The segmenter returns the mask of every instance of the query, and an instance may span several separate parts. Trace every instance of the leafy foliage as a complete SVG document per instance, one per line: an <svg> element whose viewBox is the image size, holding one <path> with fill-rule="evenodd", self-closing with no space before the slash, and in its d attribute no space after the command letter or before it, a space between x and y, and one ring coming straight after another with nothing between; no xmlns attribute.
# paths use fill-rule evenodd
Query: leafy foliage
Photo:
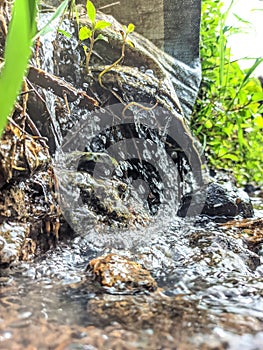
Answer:
<svg viewBox="0 0 263 350"><path fill-rule="evenodd" d="M205 152L211 166L218 168L231 169L240 184L253 181L262 184L263 162L263 103L263 91L259 80L252 75L258 65L263 62L263 58L257 58L249 69L242 70L237 61L231 61L231 51L227 44L228 36L237 32L237 28L226 26L226 20L230 7L225 13L221 13L222 1L218 0L203 0L202 11L201 36L202 81L192 120L192 130L202 143Z"/></svg>
<svg viewBox="0 0 263 350"><path fill-rule="evenodd" d="M111 23L105 21L99 20L101 21L96 21L96 11L95 7L91 1L87 0L86 6L87 14L88 17L91 23L91 28L84 26L79 29L79 40L82 41L89 39L90 43L90 45L89 50L86 45L82 45L86 56L86 66L88 73L89 71L89 64L93 49L94 44L99 40L106 40L108 39L101 34L99 34L96 38L95 36L95 32L99 30L102 30L107 27L111 26Z"/></svg>

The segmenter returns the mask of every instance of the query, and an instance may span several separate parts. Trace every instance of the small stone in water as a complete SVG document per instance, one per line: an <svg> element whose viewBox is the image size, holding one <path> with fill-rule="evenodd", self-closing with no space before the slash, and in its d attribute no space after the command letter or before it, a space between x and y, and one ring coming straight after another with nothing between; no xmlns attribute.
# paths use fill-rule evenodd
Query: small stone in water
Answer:
<svg viewBox="0 0 263 350"><path fill-rule="evenodd" d="M102 286L107 289L112 293L125 294L132 294L146 292L151 292L157 290L157 283L146 269L145 269L139 264L135 262L131 261L124 257L116 254L108 254L94 259L89 262L87 269L95 279L99 281Z"/></svg>

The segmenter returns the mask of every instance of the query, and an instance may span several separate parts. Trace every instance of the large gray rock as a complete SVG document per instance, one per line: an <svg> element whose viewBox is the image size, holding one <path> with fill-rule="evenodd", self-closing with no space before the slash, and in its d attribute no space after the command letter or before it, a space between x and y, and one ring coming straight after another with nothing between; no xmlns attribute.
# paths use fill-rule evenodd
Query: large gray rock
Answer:
<svg viewBox="0 0 263 350"><path fill-rule="evenodd" d="M114 2L110 0L98 0L94 3L96 8L107 14L111 15L123 24L134 23L136 27L136 31L152 42L167 54L164 59L165 64L170 74L170 78L177 94L183 109L185 115L189 120L198 91L201 78L201 67L199 57L199 44L200 24L201 0L153 0L149 3L142 0L131 1L127 0L122 0L118 2ZM60 0L45 0L41 2L58 7ZM86 0L75 0L76 4L86 4Z"/></svg>

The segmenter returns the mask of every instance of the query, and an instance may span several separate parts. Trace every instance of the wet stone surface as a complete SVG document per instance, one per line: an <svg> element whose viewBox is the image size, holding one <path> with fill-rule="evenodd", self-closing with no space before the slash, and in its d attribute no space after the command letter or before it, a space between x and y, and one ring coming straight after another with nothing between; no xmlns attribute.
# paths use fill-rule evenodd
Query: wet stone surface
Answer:
<svg viewBox="0 0 263 350"><path fill-rule="evenodd" d="M247 193L241 189L237 187L229 181L228 181L224 183L216 182L212 182L206 186L205 190L198 191L199 196L195 194L196 198L195 201L196 213L202 205L202 214L208 216L212 218L218 219L223 221L238 216L245 218L252 218L254 213L252 204L250 199ZM188 194L183 197L181 206L180 207L178 213L180 216L184 216L189 205L193 199L192 194ZM205 193L205 199L204 204L198 201L201 199L199 197L203 198L202 193Z"/></svg>
<svg viewBox="0 0 263 350"><path fill-rule="evenodd" d="M37 136L32 136L22 130L14 121L8 124L1 139L0 146L0 260L0 264L8 264L12 262L16 262L20 259L27 260L33 256L37 248L47 249L48 245L48 241L57 238L60 225L60 211L57 204L54 189L54 174L48 149L45 138Z"/></svg>
<svg viewBox="0 0 263 350"><path fill-rule="evenodd" d="M0 225L0 264L9 264L14 261L18 261L21 255L27 238L29 234L29 224L22 224L18 222L6 222Z"/></svg>
<svg viewBox="0 0 263 350"><path fill-rule="evenodd" d="M253 217L253 207L248 195L244 191L240 189L236 188L230 183L223 184L213 183L208 186L206 202L204 207L201 213L211 216L219 216L234 217L240 215L245 218L249 217Z"/></svg>
<svg viewBox="0 0 263 350"><path fill-rule="evenodd" d="M145 226L150 220L150 216L140 203L134 198L128 185L117 179L105 179L95 178L86 171L80 171L72 170L69 168L64 168L56 169L56 174L61 185L60 194L64 200L60 203L64 214L76 233L81 235L85 226L90 224L111 226L118 227L122 227Z"/></svg>
<svg viewBox="0 0 263 350"><path fill-rule="evenodd" d="M154 291L157 289L157 284L148 271L143 269L141 265L117 254L109 254L107 255L98 257L90 261L87 268L87 273L100 283L106 290L113 294L115 293L132 294Z"/></svg>

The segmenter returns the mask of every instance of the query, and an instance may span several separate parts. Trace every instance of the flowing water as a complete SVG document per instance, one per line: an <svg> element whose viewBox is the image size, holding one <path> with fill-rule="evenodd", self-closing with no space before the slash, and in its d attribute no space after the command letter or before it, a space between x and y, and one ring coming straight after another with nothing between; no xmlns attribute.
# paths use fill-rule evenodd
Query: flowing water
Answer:
<svg viewBox="0 0 263 350"><path fill-rule="evenodd" d="M33 262L19 264L10 268L1 270L0 311L0 349L234 349L259 350L263 348L263 282L262 245L253 251L249 250L237 229L224 228L218 224L203 220L171 218L166 217L163 221L153 222L147 228L132 230L97 231L91 227L87 233L61 244ZM134 295L119 295L103 290L86 275L85 268L90 259L110 252L118 253L140 263L149 270L160 288L157 292ZM256 214L263 214L260 210Z"/></svg>

